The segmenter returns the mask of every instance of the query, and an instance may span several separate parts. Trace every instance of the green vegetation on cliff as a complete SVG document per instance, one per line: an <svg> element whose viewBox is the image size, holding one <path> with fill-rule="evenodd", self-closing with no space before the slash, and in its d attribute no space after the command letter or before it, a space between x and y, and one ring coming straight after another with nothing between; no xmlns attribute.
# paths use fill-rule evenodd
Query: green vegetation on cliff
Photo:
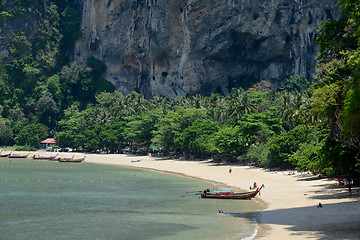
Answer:
<svg viewBox="0 0 360 240"><path fill-rule="evenodd" d="M14 138L5 137L1 140L0 144L4 145L11 144L15 141L23 144L29 142L19 141L17 136L23 128L29 124L37 123L45 126L50 129L51 135L57 131L58 121L64 116L64 110L76 103L83 109L90 103L95 103L95 94L104 91L113 91L115 87L101 76L106 70L105 64L91 56L86 66L79 66L70 62L74 45L74 41L81 37L80 25L81 21L77 0L39 0L35 1L23 0L4 0L0 2L1 19L0 24L1 44L8 53L0 62L0 113L4 120L11 129Z"/></svg>

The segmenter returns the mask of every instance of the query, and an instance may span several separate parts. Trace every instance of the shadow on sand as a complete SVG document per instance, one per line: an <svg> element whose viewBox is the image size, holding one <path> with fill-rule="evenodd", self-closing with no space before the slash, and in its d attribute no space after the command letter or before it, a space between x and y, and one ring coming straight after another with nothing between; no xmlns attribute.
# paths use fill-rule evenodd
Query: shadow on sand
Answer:
<svg viewBox="0 0 360 240"><path fill-rule="evenodd" d="M328 204L323 204L321 208L314 206L303 207L287 209L271 210L259 212L241 213L228 213L233 217L247 218L248 220L253 221L255 217L260 224L283 225L289 230L293 232L292 235L296 235L300 236L308 233L306 232L317 232L317 234L310 238L323 240L330 239L336 240L349 239L359 239L360 235L360 219L358 211L360 203L355 201L351 202ZM261 218L257 218L258 214L260 214Z"/></svg>

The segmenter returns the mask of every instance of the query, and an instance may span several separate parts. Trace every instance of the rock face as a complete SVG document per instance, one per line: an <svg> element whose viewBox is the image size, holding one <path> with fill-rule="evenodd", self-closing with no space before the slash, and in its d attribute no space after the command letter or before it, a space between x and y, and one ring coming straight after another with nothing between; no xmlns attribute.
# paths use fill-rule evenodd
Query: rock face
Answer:
<svg viewBox="0 0 360 240"><path fill-rule="evenodd" d="M85 62L88 57L93 56L105 62L108 68L106 78L114 84L118 90L126 94L136 89L140 91L147 97L161 94L171 98L192 95L197 93L208 94L215 92L226 94L233 87L247 87L260 80L270 81L274 87L278 86L284 78L292 74L306 75L310 80L315 72L315 60L318 50L315 44L316 32L322 22L329 18L336 18L340 12L335 6L336 0L81 0L83 38L75 44L75 61Z"/></svg>

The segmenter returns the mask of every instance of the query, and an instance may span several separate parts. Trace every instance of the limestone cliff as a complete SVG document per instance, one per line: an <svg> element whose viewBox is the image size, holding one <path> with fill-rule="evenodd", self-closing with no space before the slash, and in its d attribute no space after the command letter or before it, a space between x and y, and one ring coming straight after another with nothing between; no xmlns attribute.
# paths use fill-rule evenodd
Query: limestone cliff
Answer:
<svg viewBox="0 0 360 240"><path fill-rule="evenodd" d="M339 12L335 5L336 0L81 0L83 38L76 43L75 56L76 61L84 62L89 56L94 56L104 61L107 65L108 69L106 78L114 84L118 90L126 94L138 88L146 97L161 94L171 98L199 93L206 94L217 92L225 94L233 87L240 86L246 87L259 80L268 80L276 86L287 76L293 74L307 75L310 79L315 72L315 60L318 50L315 44L316 32L323 20L337 17Z"/></svg>

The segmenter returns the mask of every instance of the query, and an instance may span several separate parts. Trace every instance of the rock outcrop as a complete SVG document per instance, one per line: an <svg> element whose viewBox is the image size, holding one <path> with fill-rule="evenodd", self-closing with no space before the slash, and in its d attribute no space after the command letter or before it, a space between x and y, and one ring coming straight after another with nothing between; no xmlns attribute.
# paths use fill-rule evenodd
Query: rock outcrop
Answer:
<svg viewBox="0 0 360 240"><path fill-rule="evenodd" d="M126 94L136 89L141 91L147 98L161 94L170 98L191 95L198 93L207 94L214 92L225 94L233 87L247 87L260 80L269 80L276 88L286 76L293 74L306 75L310 80L315 72L315 58L318 52L315 42L317 31L323 21L329 18L336 18L340 12L335 6L336 0L81 0L83 38L76 43L75 52L75 61L85 62L88 57L93 56L105 62L108 68L106 78L114 84L118 90Z"/></svg>

